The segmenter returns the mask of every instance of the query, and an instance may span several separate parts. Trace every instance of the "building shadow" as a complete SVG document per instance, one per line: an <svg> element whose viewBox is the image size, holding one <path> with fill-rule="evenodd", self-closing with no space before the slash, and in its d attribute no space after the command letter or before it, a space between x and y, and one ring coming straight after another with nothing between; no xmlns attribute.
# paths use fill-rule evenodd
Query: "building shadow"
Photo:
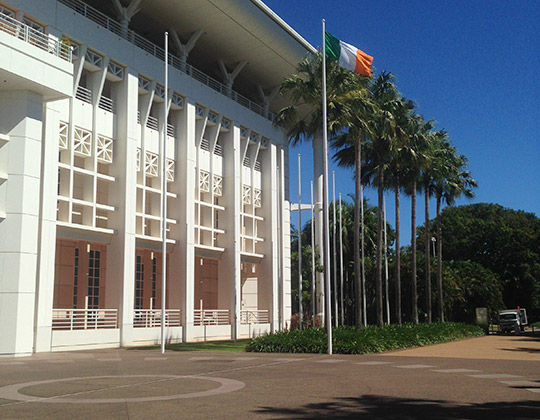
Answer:
<svg viewBox="0 0 540 420"><path fill-rule="evenodd" d="M272 418L305 419L332 419L383 420L394 419L404 420L415 419L446 420L468 419L473 420L529 420L538 420L540 416L540 401L526 400L514 402L479 403L475 404L459 405L447 401L399 398L374 395L365 395L357 398L338 398L325 402L308 404L297 407L262 407L255 412L261 414Z"/></svg>

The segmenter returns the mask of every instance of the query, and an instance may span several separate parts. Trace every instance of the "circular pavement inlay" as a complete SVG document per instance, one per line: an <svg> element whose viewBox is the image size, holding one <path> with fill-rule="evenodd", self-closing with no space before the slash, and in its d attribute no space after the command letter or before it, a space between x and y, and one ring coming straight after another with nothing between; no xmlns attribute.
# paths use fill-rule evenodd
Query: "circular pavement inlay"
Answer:
<svg viewBox="0 0 540 420"><path fill-rule="evenodd" d="M112 376L77 377L37 381L16 384L5 386L0 388L0 398L19 401L30 402L53 403L116 403L171 400L210 396L236 391L243 388L245 384L239 381L225 378L184 375L122 375ZM98 399L86 398L74 398L74 396L96 392L124 388L130 388L139 385L146 385L150 383L154 383L177 380L190 379L217 382L220 386L210 390L170 395L130 398L102 398ZM20 390L30 387L70 381L85 380L119 379L124 378L128 379L137 378L161 378L153 381L145 381L138 383L132 383L101 388L97 390L90 390L66 394L47 397L34 396L21 393Z"/></svg>

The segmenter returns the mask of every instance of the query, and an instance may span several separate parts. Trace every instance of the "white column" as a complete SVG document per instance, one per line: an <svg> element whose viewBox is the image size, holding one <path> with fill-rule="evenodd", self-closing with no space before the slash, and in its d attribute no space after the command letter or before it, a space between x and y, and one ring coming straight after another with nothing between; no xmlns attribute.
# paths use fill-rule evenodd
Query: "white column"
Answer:
<svg viewBox="0 0 540 420"><path fill-rule="evenodd" d="M34 314L36 291L39 216L40 176L42 148L42 120L43 112L42 97L32 92L22 90L2 92L0 96L0 126L4 134L9 134L9 142L0 149L2 165L7 168L7 179L1 187L6 195L5 219L0 223L0 355L27 355L32 353L34 337Z"/></svg>
<svg viewBox="0 0 540 420"><path fill-rule="evenodd" d="M43 136L41 182L41 192L40 201L41 211L39 231L37 276L36 289L36 302L34 352L46 352L51 351L52 317L54 290L56 241L57 194L58 186L58 159L59 129L60 113L56 108L57 102L48 103L45 109L45 120Z"/></svg>
<svg viewBox="0 0 540 420"><path fill-rule="evenodd" d="M195 173L196 157L196 147L195 143L196 131L195 102L186 100L179 129L177 146L178 150L178 182L181 193L178 197L185 197L177 201L180 203L178 223L180 234L179 238L180 246L176 246L171 258L171 263L175 268L171 272L178 270L182 293L182 310L183 342L190 341L193 336L194 310L194 297L195 265L194 230L195 218L194 211L195 189L198 178Z"/></svg>
<svg viewBox="0 0 540 420"><path fill-rule="evenodd" d="M118 93L117 130L114 148L113 163L110 169L110 174L117 180L109 185L109 203L115 207L115 212L109 212L109 228L113 228L117 233L112 236L107 255L107 282L106 307L119 309L119 323L121 331L120 344L124 346L132 344L134 300L136 233L136 186L137 172L136 168L137 134L138 74L127 68L125 78Z"/></svg>

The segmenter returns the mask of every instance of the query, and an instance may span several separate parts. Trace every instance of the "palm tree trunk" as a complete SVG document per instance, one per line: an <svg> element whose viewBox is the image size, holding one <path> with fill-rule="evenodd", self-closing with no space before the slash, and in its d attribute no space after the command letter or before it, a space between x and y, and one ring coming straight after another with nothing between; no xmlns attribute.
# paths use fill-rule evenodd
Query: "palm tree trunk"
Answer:
<svg viewBox="0 0 540 420"><path fill-rule="evenodd" d="M361 218L361 154L361 144L359 140L355 145L355 196L354 219L354 268L356 291L356 305L355 320L357 328L362 328L362 292L361 259L360 240Z"/></svg>
<svg viewBox="0 0 540 420"><path fill-rule="evenodd" d="M437 193L436 201L437 223L437 281L438 289L439 311L439 318L440 322L444 322L444 306L443 295L442 272L442 232L441 209L441 195Z"/></svg>
<svg viewBox="0 0 540 420"><path fill-rule="evenodd" d="M411 236L412 258L412 321L416 324L418 324L418 316L417 293L417 266L416 255L417 251L416 240L416 183L417 182L413 181L413 187L411 199Z"/></svg>
<svg viewBox="0 0 540 420"><path fill-rule="evenodd" d="M383 232L383 209L384 169L382 164L379 164L378 171L378 206L377 229L377 257L376 262L377 266L376 283L376 299L377 321L377 327L383 327L383 307L382 284L382 276Z"/></svg>
<svg viewBox="0 0 540 420"><path fill-rule="evenodd" d="M425 212L425 270L426 292L426 302L427 322L430 323L432 322L432 310L431 287L430 245L430 241L431 237L430 233L429 212L429 179L424 180Z"/></svg>
<svg viewBox="0 0 540 420"><path fill-rule="evenodd" d="M400 256L400 194L399 196L400 189L400 185L399 174L396 174L395 179L395 229L396 233L395 240L395 296L396 320L399 326L402 322L401 311L401 283Z"/></svg>

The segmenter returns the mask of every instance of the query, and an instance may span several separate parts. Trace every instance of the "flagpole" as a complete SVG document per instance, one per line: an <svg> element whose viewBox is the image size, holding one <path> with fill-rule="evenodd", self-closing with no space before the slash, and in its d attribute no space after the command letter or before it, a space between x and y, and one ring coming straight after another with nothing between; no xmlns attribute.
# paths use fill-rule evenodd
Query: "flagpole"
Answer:
<svg viewBox="0 0 540 420"><path fill-rule="evenodd" d="M299 275L298 273L299 289L299 328L302 329L303 327L303 304L302 299L303 293L302 286L302 235L301 212L301 156L302 155L298 154L298 267Z"/></svg>
<svg viewBox="0 0 540 420"><path fill-rule="evenodd" d="M387 243L387 235L386 212L386 203L385 196L383 196L383 204L384 226L384 247L385 269L385 291L386 297L385 301L386 307L387 323L390 324L390 316L389 293L389 279L388 266Z"/></svg>
<svg viewBox="0 0 540 420"><path fill-rule="evenodd" d="M167 129L168 107L168 32L165 32L165 74L164 111L163 132L162 155L162 282L161 337L161 353L165 354L165 327L166 305L166 269L167 265L166 250L166 243L167 225L166 221L167 215L167 158L166 154L167 142Z"/></svg>
<svg viewBox="0 0 540 420"><path fill-rule="evenodd" d="M314 221L314 192L313 181L310 182L311 192L311 248L312 270L312 326L315 326L316 322L316 290L315 286L316 278L315 269L316 271L315 262L315 254Z"/></svg>
<svg viewBox="0 0 540 420"><path fill-rule="evenodd" d="M344 295L343 272L343 246L342 223L342 200L341 193L339 193L339 237L340 259L340 295L341 313L340 311L341 319L341 324L345 326L344 307Z"/></svg>
<svg viewBox="0 0 540 420"><path fill-rule="evenodd" d="M361 201L361 251L362 273L361 281L362 293L362 300L363 316L363 320L364 326L367 326L367 307L366 303L365 276L365 233L364 208L363 187L364 186L360 185Z"/></svg>
<svg viewBox="0 0 540 420"><path fill-rule="evenodd" d="M337 278L336 245L336 207L335 184L335 171L332 171L333 198L333 234L332 238L333 244L332 250L333 264L333 275L334 297L334 324L337 328L338 324L338 297Z"/></svg>
<svg viewBox="0 0 540 420"><path fill-rule="evenodd" d="M323 97L322 106L323 128L323 198L324 248L323 254L324 258L325 292L326 297L325 301L326 311L326 323L328 339L328 354L332 355L332 333L330 287L330 261L329 220L328 201L329 193L328 170L328 144L327 121L327 106L326 85L325 28L325 20L322 18L322 85Z"/></svg>

